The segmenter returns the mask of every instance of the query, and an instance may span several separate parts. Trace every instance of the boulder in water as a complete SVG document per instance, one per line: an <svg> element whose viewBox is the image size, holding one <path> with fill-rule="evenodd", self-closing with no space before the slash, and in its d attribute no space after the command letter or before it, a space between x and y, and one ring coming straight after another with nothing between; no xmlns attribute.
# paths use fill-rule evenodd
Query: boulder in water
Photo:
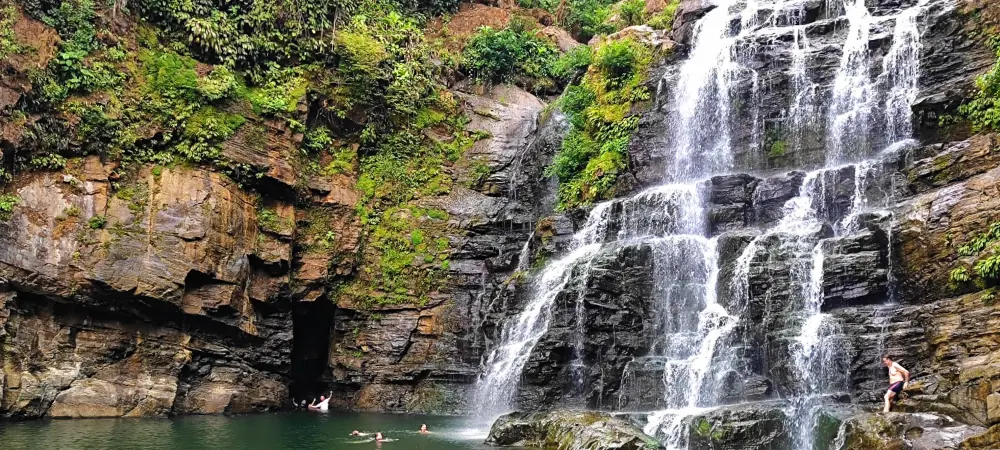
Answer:
<svg viewBox="0 0 1000 450"><path fill-rule="evenodd" d="M549 449L568 450L659 450L665 447L625 419L598 412L557 410L548 412L514 412L501 416L493 425L486 441L487 445L504 446L536 447Z"/></svg>

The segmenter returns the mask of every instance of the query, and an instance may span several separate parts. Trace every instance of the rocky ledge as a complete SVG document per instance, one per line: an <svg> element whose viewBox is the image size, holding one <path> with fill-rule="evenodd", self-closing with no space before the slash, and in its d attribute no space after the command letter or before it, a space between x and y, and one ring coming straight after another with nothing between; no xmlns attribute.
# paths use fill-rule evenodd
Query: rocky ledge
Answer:
<svg viewBox="0 0 1000 450"><path fill-rule="evenodd" d="M535 413L513 412L500 417L493 425L486 441L487 445L529 447L561 450L655 450L665 448L661 444L624 419L599 412L555 410L557 411Z"/></svg>

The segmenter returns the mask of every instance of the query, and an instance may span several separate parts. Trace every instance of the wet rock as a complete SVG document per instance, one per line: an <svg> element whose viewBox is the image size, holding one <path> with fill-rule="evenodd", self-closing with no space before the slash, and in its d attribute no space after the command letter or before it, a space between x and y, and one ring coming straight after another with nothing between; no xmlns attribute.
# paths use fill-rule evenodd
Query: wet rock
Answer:
<svg viewBox="0 0 1000 450"><path fill-rule="evenodd" d="M766 178L757 183L753 192L753 212L755 223L761 226L774 225L784 214L783 207L787 201L797 196L805 174L797 171L783 176Z"/></svg>
<svg viewBox="0 0 1000 450"><path fill-rule="evenodd" d="M883 227L887 218L883 215L870 215L857 218L862 225L862 230L845 236L828 239L822 242L823 260L823 309L827 310L843 306L882 302L888 298L888 237Z"/></svg>
<svg viewBox="0 0 1000 450"><path fill-rule="evenodd" d="M980 434L983 430L982 428L963 425L946 416L922 413L918 414L896 413L881 415L867 413L849 418L844 425L843 448L849 450L879 450L900 449L913 450L958 449L965 439Z"/></svg>
<svg viewBox="0 0 1000 450"><path fill-rule="evenodd" d="M1000 181L1000 170L995 165L992 137L979 137L947 146L940 156L917 161L909 172L914 191L922 192L899 205L893 213L896 218L893 233L895 245L894 254L899 255L899 285L902 296L912 302L923 303L953 296L956 292L949 288L949 271L963 261L956 254L954 243L967 243L997 219L993 213L1000 205L1000 199L988 192ZM930 186L940 187L926 192Z"/></svg>
<svg viewBox="0 0 1000 450"><path fill-rule="evenodd" d="M992 450L1000 447L1000 425L997 425L990 428L986 431L978 435L970 437L965 440L961 443L959 448L962 450Z"/></svg>
<svg viewBox="0 0 1000 450"><path fill-rule="evenodd" d="M710 216L711 231L713 235L729 231L734 231L750 225L753 219L752 196L759 180L749 175L741 174L735 175L716 176L711 179L711 189L709 201L711 205Z"/></svg>
<svg viewBox="0 0 1000 450"><path fill-rule="evenodd" d="M693 38L694 28L698 20L710 11L716 7L716 5L698 0L683 0L677 8L674 21L671 35L676 42L685 45L691 45Z"/></svg>
<svg viewBox="0 0 1000 450"><path fill-rule="evenodd" d="M518 406L525 409L543 409L546 405L559 404L593 407L617 402L623 370L633 357L646 354L656 336L650 332L655 329L651 304L648 300L653 286L653 270L650 266L655 249L642 245L610 248L599 255L588 265L581 265L574 269L574 283L557 296L548 331L539 341L525 367Z"/></svg>
<svg viewBox="0 0 1000 450"><path fill-rule="evenodd" d="M530 144L538 127L539 116L544 106L540 100L530 93L511 85L498 85L480 93L472 86L454 92L462 104L470 121L466 128L471 131L487 132L487 137L476 142L467 153L469 160L484 166L489 171L484 175L483 170L471 170L469 175L479 179L467 180L470 185L487 194L498 196L516 189L525 189L531 186L531 172L524 167L525 160L536 156L528 154ZM522 195L528 194L522 190Z"/></svg>
<svg viewBox="0 0 1000 450"><path fill-rule="evenodd" d="M583 450L647 450L664 449L663 445L646 435L639 429L624 419L596 412L557 410L543 413L530 413L514 412L502 416L494 423L486 440L486 445L503 446L534 447L564 450L576 449Z"/></svg>
<svg viewBox="0 0 1000 450"><path fill-rule="evenodd" d="M686 419L688 430L688 448L694 450L719 450L738 449L757 450L790 448L791 442L790 431L786 429L787 419L779 403L758 403L720 408Z"/></svg>

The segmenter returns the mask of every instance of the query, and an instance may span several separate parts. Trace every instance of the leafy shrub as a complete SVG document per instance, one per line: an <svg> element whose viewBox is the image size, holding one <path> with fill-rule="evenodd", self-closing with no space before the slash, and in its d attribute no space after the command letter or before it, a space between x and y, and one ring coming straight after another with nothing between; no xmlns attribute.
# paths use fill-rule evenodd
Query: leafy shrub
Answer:
<svg viewBox="0 0 1000 450"><path fill-rule="evenodd" d="M580 84L568 87L559 102L560 107L568 116L571 128L546 173L557 177L560 183L559 194L559 207L563 209L589 203L608 196L627 162L627 150L633 132L638 128L638 117L631 114L633 102L649 100L649 94L642 85L642 76L651 61L651 50L630 40L605 43L596 53L592 66Z"/></svg>
<svg viewBox="0 0 1000 450"><path fill-rule="evenodd" d="M10 219L16 206L20 204L21 200L19 197L13 194L0 194L0 221L6 221Z"/></svg>
<svg viewBox="0 0 1000 450"><path fill-rule="evenodd" d="M295 111L300 99L305 96L308 84L302 76L300 71L295 69L270 69L262 75L263 82L260 86L248 89L247 98L257 114L276 115L291 113Z"/></svg>
<svg viewBox="0 0 1000 450"><path fill-rule="evenodd" d="M653 15L647 22L649 26L655 29L668 30L672 29L674 21L676 16L676 12L680 2L680 0L670 0L661 11Z"/></svg>
<svg viewBox="0 0 1000 450"><path fill-rule="evenodd" d="M586 42L596 35L609 34L618 30L614 25L607 23L612 14L609 0L569 0L569 9L563 23L579 41Z"/></svg>
<svg viewBox="0 0 1000 450"><path fill-rule="evenodd" d="M107 218L103 215L95 215L89 219L88 224L89 229L99 229L104 228L107 223Z"/></svg>
<svg viewBox="0 0 1000 450"><path fill-rule="evenodd" d="M22 52L24 48L18 41L14 33L13 26L17 17L17 7L11 4L0 8L0 59L4 59L11 55Z"/></svg>
<svg viewBox="0 0 1000 450"><path fill-rule="evenodd" d="M260 61L315 57L330 47L330 41L322 37L331 35L337 10L348 11L355 9L354 3L337 0L285 0L280 2L265 0L249 0L234 8L224 0L147 0L135 4L139 14L151 22L165 25L178 39L190 40L193 47L208 59L246 67Z"/></svg>
<svg viewBox="0 0 1000 450"><path fill-rule="evenodd" d="M631 40L621 40L607 43L600 48L595 57L595 66L602 71L608 80L619 85L636 75L639 67L649 63L649 51L639 44Z"/></svg>
<svg viewBox="0 0 1000 450"><path fill-rule="evenodd" d="M1000 58L991 70L976 80L977 91L971 100L959 108L959 112L970 120L975 131L991 130L1000 131ZM998 50L997 54L999 59L1000 57L1000 42L993 42Z"/></svg>
<svg viewBox="0 0 1000 450"><path fill-rule="evenodd" d="M581 45L572 49L564 54L552 64L551 71L552 76L564 82L574 82L585 73L587 69L592 62L593 54L590 46Z"/></svg>
<svg viewBox="0 0 1000 450"><path fill-rule="evenodd" d="M473 78L481 82L510 82L517 76L524 76L528 78L544 78L549 76L549 71L559 53L550 42L530 31L518 30L512 27L499 31L489 27L482 27L470 40L463 53L463 66Z"/></svg>
<svg viewBox="0 0 1000 450"><path fill-rule="evenodd" d="M957 249L958 255L962 257L973 257L971 273L967 266L963 264L951 270L949 274L949 286L955 291L970 283L981 289L994 286L1000 281L1000 255L997 251L996 247L1000 241L1000 222L993 222L987 230L975 236L968 242Z"/></svg>
<svg viewBox="0 0 1000 450"><path fill-rule="evenodd" d="M536 8L543 9L550 12L556 12L559 5L559 0L518 0L517 5L523 8L532 9Z"/></svg>
<svg viewBox="0 0 1000 450"><path fill-rule="evenodd" d="M619 5L618 12L619 17L625 26L630 26L643 24L645 21L645 0L626 0Z"/></svg>

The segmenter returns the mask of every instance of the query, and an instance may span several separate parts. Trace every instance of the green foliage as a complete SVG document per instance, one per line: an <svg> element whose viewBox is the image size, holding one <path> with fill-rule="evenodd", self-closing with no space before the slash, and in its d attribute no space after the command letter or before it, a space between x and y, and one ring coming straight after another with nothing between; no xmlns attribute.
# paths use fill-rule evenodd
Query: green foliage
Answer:
<svg viewBox="0 0 1000 450"><path fill-rule="evenodd" d="M16 6L12 4L0 8L0 59L4 59L11 55L17 54L25 51L25 47L19 43L14 32L13 26L17 19L18 12Z"/></svg>
<svg viewBox="0 0 1000 450"><path fill-rule="evenodd" d="M489 27L481 27L470 40L464 49L462 65L475 80L485 83L511 82L517 77L525 77L529 79L539 79L548 77L558 55L557 49L546 39L537 35L532 31L511 27L499 31Z"/></svg>
<svg viewBox="0 0 1000 450"><path fill-rule="evenodd" d="M676 16L676 12L681 0L669 0L662 10L648 19L647 24L654 29L671 30Z"/></svg>
<svg viewBox="0 0 1000 450"><path fill-rule="evenodd" d="M990 71L976 80L977 91L969 102L959 107L959 113L970 120L976 132L985 130L1000 131L1000 58ZM1000 45L996 54L1000 57Z"/></svg>
<svg viewBox="0 0 1000 450"><path fill-rule="evenodd" d="M66 158L56 153L51 153L49 154L41 155L33 157L29 162L30 166L37 169L60 170L64 168L67 162Z"/></svg>
<svg viewBox="0 0 1000 450"><path fill-rule="evenodd" d="M772 159L777 159L786 156L787 152L787 143L782 140L777 140L772 143L770 149L768 153L768 157Z"/></svg>
<svg viewBox="0 0 1000 450"><path fill-rule="evenodd" d="M337 71L316 72L317 91L330 97L335 102L328 106L338 117L345 118L350 114L362 113L367 119L362 135L362 143L373 146L379 145L383 137L412 123L413 117L433 99L438 86L432 48L424 41L421 25L415 17L404 15L391 3L363 2L361 9L337 34L334 52L338 60Z"/></svg>
<svg viewBox="0 0 1000 450"><path fill-rule="evenodd" d="M119 86L123 80L122 72L116 69L111 59L120 56L120 49L108 49L98 40L95 25L98 21L93 0L65 0L57 5L45 3L36 8L29 8L45 23L55 28L61 38L58 50L46 70L33 74L33 84L39 87L40 99L51 104L56 104L73 94L84 94Z"/></svg>
<svg viewBox="0 0 1000 450"><path fill-rule="evenodd" d="M996 297L996 290L992 289L982 294L981 299L986 306L991 306L995 303Z"/></svg>
<svg viewBox="0 0 1000 450"><path fill-rule="evenodd" d="M330 134L329 130L325 127L319 127L309 130L305 135L303 141L303 147L313 153L318 153L329 148L333 142L333 139Z"/></svg>
<svg viewBox="0 0 1000 450"><path fill-rule="evenodd" d="M0 194L0 221L9 221L16 206L20 204L21 198L13 194Z"/></svg>
<svg viewBox="0 0 1000 450"><path fill-rule="evenodd" d="M331 48L329 37L333 33L336 10L348 11L354 8L355 3L338 0L287 0L278 2L265 0L248 0L237 5L221 0L149 0L136 3L135 7L142 16L154 23L163 24L179 39L189 40L194 48L207 58L238 66L249 66L259 61L315 58Z"/></svg>
<svg viewBox="0 0 1000 450"><path fill-rule="evenodd" d="M954 291L970 283L981 289L993 286L1000 281L1000 254L997 250L997 245L1000 240L1000 222L993 222L986 231L979 234L957 249L958 255L962 257L973 258L971 265L972 271L965 265L958 266L949 272L949 285Z"/></svg>
<svg viewBox="0 0 1000 450"><path fill-rule="evenodd" d="M249 89L246 96L256 113L273 116L295 112L299 100L305 96L308 84L303 77L300 69L271 69L261 76L262 82L260 86Z"/></svg>
<svg viewBox="0 0 1000 450"><path fill-rule="evenodd" d="M103 215L95 215L88 220L88 227L91 229L100 229L104 228L107 223L107 218Z"/></svg>
<svg viewBox="0 0 1000 450"><path fill-rule="evenodd" d="M627 150L632 134L638 128L638 117L631 114L633 103L648 100L650 96L641 83L644 73L651 61L651 50L629 39L608 43L597 50L592 67L580 84L568 87L558 104L568 116L571 127L551 165L546 169L548 175L557 177L560 183L559 194L559 207L563 209L587 204L608 196L622 171L627 166Z"/></svg>
<svg viewBox="0 0 1000 450"><path fill-rule="evenodd" d="M639 25L645 23L645 10L646 4L645 0L626 0L618 6L618 16L625 26Z"/></svg>
<svg viewBox="0 0 1000 450"><path fill-rule="evenodd" d="M987 231L979 234L973 238L967 243L958 248L958 254L961 256L972 256L981 252L991 244L999 240L1000 240L1000 222L994 222L989 227Z"/></svg>
<svg viewBox="0 0 1000 450"><path fill-rule="evenodd" d="M537 8L545 10L554 13L557 9L559 5L559 0L518 0L517 2L518 6L528 9L532 9Z"/></svg>
<svg viewBox="0 0 1000 450"><path fill-rule="evenodd" d="M586 71L589 66L592 62L593 56L592 50L590 46L581 45L572 49L563 55L552 64L551 71L552 76L561 81L568 82L576 82Z"/></svg>
<svg viewBox="0 0 1000 450"><path fill-rule="evenodd" d="M950 271L949 278L950 283L956 285L970 281L972 278L968 271L967 267L959 267Z"/></svg>
<svg viewBox="0 0 1000 450"><path fill-rule="evenodd" d="M634 78L640 66L648 65L650 60L649 50L632 40L621 40L608 43L600 47L595 59L595 65L610 82L620 85Z"/></svg>
<svg viewBox="0 0 1000 450"><path fill-rule="evenodd" d="M425 222L421 216L424 210L412 207L393 207L381 214L371 234L369 248L376 257L365 265L366 282L355 282L344 288L341 293L353 299L359 307L368 308L379 305L422 304L427 302L431 293L438 288L449 267L448 259L449 253L446 241L444 246L430 244L440 242L440 238L430 241L429 236L445 234L445 228Z"/></svg>
<svg viewBox="0 0 1000 450"><path fill-rule="evenodd" d="M986 280L1000 280L1000 255L994 254L977 261L974 266L974 270L979 277Z"/></svg>
<svg viewBox="0 0 1000 450"><path fill-rule="evenodd" d="M563 25L571 31L577 39L583 42L589 41L593 36L613 33L618 29L607 21L613 14L610 0L570 0L568 4L569 8Z"/></svg>
<svg viewBox="0 0 1000 450"><path fill-rule="evenodd" d="M294 226L294 222L290 219L286 219L280 216L275 210L266 208L259 208L257 215L257 223L259 228L265 231L276 234L282 234L290 232Z"/></svg>

